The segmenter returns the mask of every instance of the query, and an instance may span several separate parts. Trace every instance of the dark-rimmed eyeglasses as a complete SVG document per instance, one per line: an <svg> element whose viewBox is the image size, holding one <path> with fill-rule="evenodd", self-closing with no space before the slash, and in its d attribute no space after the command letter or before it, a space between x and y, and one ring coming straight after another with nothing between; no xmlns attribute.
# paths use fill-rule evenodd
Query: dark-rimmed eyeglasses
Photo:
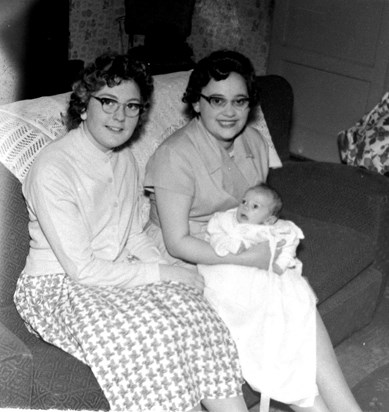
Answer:
<svg viewBox="0 0 389 412"><path fill-rule="evenodd" d="M143 109L143 105L139 103L132 102L128 103L120 103L114 99L108 98L101 98L91 95L95 99L101 103L102 109L105 113L111 114L115 113L122 105L124 108L124 112L127 117L135 117L139 115Z"/></svg>
<svg viewBox="0 0 389 412"><path fill-rule="evenodd" d="M229 100L223 97L217 96L206 96L202 94L199 94L199 96L206 100L213 109L222 109L226 107L229 101ZM236 109L239 110L244 110L248 108L250 101L251 100L247 97L243 97L235 99L234 99L230 101L232 106Z"/></svg>

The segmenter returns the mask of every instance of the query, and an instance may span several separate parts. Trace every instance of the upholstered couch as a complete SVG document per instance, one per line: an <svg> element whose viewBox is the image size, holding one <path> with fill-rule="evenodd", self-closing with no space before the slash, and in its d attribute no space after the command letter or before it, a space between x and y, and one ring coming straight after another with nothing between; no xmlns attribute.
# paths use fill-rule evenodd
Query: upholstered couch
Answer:
<svg viewBox="0 0 389 412"><path fill-rule="evenodd" d="M281 193L285 203L284 216L293 220L302 227L306 237L298 251L304 266L304 272L318 296L320 310L335 345L369 322L381 297L389 270L389 180L379 175L349 166L291 159L288 148L288 134L292 117L293 95L290 85L280 76L258 76L258 84L261 94L261 107L255 124L274 144L284 167L271 169L269 180ZM43 146L65 132L60 115L65 110L69 92L65 94L18 102L0 107L0 385L0 407L51 409L67 409L108 410L109 405L90 369L75 358L30 334L26 329L13 304L13 295L17 278L23 267L28 248L27 214L21 192L21 183L36 155ZM156 76L155 102L148 123L132 147L143 171L148 158L159 143L177 127L185 123L180 97L187 81L187 73ZM245 385L245 395L250 406L259 401L259 396ZM144 219L147 219L148 206L146 198L143 207ZM277 165L278 157L273 153L273 164Z"/></svg>

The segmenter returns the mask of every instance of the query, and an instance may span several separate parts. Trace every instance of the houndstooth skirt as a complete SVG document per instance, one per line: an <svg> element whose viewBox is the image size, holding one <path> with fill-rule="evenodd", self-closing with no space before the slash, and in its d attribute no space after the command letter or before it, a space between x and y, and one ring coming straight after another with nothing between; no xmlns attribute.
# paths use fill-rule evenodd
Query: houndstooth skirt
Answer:
<svg viewBox="0 0 389 412"><path fill-rule="evenodd" d="M223 398L241 395L242 377L235 345L225 325L199 292L182 284L171 282L164 282L146 285L127 290L113 287L87 287L75 282L65 274L30 276L23 274L19 279L15 295L15 303L29 330L48 342L57 346L90 366L113 410L139 411L185 411L192 408L205 398Z"/></svg>

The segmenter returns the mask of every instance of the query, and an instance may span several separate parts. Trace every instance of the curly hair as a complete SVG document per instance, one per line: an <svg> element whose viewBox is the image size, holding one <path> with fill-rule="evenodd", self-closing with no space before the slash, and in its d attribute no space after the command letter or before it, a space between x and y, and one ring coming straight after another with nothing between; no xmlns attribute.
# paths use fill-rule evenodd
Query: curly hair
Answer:
<svg viewBox="0 0 389 412"><path fill-rule="evenodd" d="M131 58L126 55L122 55L115 53L106 53L98 57L81 72L78 80L74 82L66 115L64 120L68 130L71 130L78 127L81 122L81 114L86 111L90 99L93 94L106 86L111 87L117 86L123 81L131 80L136 83L139 88L141 97L141 103L143 107L138 124L138 128L144 119L149 108L153 89L153 80L146 64L138 60Z"/></svg>
<svg viewBox="0 0 389 412"><path fill-rule="evenodd" d="M216 81L224 80L233 72L237 73L242 76L245 81L250 101L250 108L255 107L258 103L259 98L255 81L256 77L255 70L250 60L241 53L232 50L222 49L212 53L198 62L191 74L189 80L186 90L182 99L184 103L188 103L188 108L189 114L193 117L200 115L194 111L193 104L199 101L201 91L209 82L212 79Z"/></svg>

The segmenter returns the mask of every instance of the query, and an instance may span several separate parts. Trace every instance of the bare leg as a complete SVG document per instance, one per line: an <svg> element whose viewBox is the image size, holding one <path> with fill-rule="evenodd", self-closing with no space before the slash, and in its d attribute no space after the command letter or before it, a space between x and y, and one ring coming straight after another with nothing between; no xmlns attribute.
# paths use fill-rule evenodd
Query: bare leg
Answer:
<svg viewBox="0 0 389 412"><path fill-rule="evenodd" d="M317 311L317 383L320 395L331 412L362 412L353 395L344 377L337 359L328 333L319 313Z"/></svg>
<svg viewBox="0 0 389 412"><path fill-rule="evenodd" d="M289 405L296 412L363 412L357 403L345 379L337 359L328 333L319 313L317 311L317 383L320 395L316 398L313 406L306 408ZM210 412L246 412L247 408L242 397L214 400L204 400L203 403Z"/></svg>
<svg viewBox="0 0 389 412"><path fill-rule="evenodd" d="M222 399L204 399L202 402L209 412L248 412L248 410L242 395L238 397L234 397Z"/></svg>
<svg viewBox="0 0 389 412"><path fill-rule="evenodd" d="M311 407L300 407L293 405L288 405L296 412L330 412L330 411L326 405L321 397L322 396L317 396L315 399L314 405Z"/></svg>

